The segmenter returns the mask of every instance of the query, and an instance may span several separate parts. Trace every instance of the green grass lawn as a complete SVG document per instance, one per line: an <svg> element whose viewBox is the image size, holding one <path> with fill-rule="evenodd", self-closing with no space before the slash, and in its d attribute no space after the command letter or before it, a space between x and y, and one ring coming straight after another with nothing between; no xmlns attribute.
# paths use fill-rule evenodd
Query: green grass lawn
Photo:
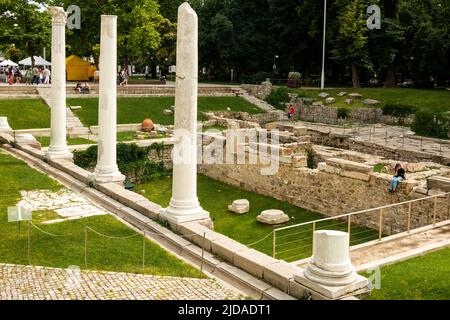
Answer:
<svg viewBox="0 0 450 320"><path fill-rule="evenodd" d="M371 294L367 299L380 300L446 300L450 299L450 247L436 252L430 253L424 256L414 258L381 268L381 288L373 290ZM363 274L367 277L371 274Z"/></svg>
<svg viewBox="0 0 450 320"><path fill-rule="evenodd" d="M54 218L55 212L35 212L35 224L44 231L63 236L59 237L53 237L42 233L32 227L32 263L36 265L65 268L75 264L84 270L84 238L85 226L88 226L99 232L116 237L123 237L137 234L110 215L97 216L47 225L37 224L47 218ZM27 264L27 247L26 224L22 222L22 233L18 236L18 223L7 223L7 207L15 205L20 198L19 190L47 189L56 191L61 187L58 183L28 166L23 162L5 154L0 150L0 233L2 237L0 244L0 263ZM116 240L106 239L92 232L88 232L88 269L115 271L137 273L142 272L142 256L143 240L142 235L123 240ZM199 277L199 271L178 259L153 242L146 240L145 273L160 275Z"/></svg>
<svg viewBox="0 0 450 320"><path fill-rule="evenodd" d="M76 138L68 138L67 140L67 144L69 145L73 145L92 144L96 144L96 142L83 138L78 137ZM37 137L36 139L40 142L42 147L48 147L50 144L50 137L46 137L42 136L44 137Z"/></svg>
<svg viewBox="0 0 450 320"><path fill-rule="evenodd" d="M209 212L214 221L215 230L246 245L257 241L268 235L275 227L257 223L256 216L262 211L268 209L280 209L290 216L290 221L282 226L291 225L322 218L323 216L273 198L242 190L199 174L198 179L198 197L203 208ZM301 227L276 234L281 237L277 243L277 258L292 261L309 257L311 253L311 246L312 228L310 224L308 227ZM167 177L144 184L137 184L135 191L145 190L145 196L150 200L164 206L168 206L170 200L172 179ZM250 202L250 213L239 215L227 211L227 207L233 200L247 198ZM368 237L376 238L376 232L353 226L351 231L357 236L352 238L352 244L356 244ZM251 247L272 256L272 236ZM316 230L330 227L334 230L342 230L347 231L347 223L342 223L338 225L336 221L317 224Z"/></svg>
<svg viewBox="0 0 450 320"><path fill-rule="evenodd" d="M338 89L325 89L324 91L328 93L336 99L336 103L330 105L330 106L341 107L349 107L354 108L365 107L361 101L367 98L374 99L381 101L380 107L387 103L400 103L417 107L418 108L426 108L438 111L450 111L450 91L442 90L428 90L420 89L398 88L360 88L356 89L350 88L342 88ZM325 102L325 99L318 98L319 90L304 89L292 89L291 91L299 94L299 96L317 99ZM349 96L339 97L336 95L342 91L349 93L360 93L363 97L360 101L356 100L350 105L344 102Z"/></svg>
<svg viewBox="0 0 450 320"><path fill-rule="evenodd" d="M117 123L121 124L136 123L140 123L146 118L150 118L156 123L166 125L173 124L174 115L168 116L163 114L163 109L169 109L174 103L174 97L164 97L122 98L117 98ZM210 111L225 111L228 107L232 111L245 111L253 114L263 112L262 110L245 100L239 97L198 97L198 111L199 119L201 119L201 112ZM98 98L73 98L68 100L68 105L80 105L83 109L74 111L80 119L86 126L97 125L98 121Z"/></svg>
<svg viewBox="0 0 450 320"><path fill-rule="evenodd" d="M22 129L45 128L50 128L50 109L41 99L4 99L0 101L0 116L6 116L12 129L17 130Z"/></svg>

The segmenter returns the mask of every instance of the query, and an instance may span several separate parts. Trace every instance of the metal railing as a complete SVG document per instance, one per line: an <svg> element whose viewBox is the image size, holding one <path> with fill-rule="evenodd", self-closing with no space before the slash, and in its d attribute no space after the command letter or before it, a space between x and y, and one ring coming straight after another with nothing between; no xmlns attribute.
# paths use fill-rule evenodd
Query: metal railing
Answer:
<svg viewBox="0 0 450 320"><path fill-rule="evenodd" d="M308 258L312 255L313 239L313 232L320 230L329 230L344 231L350 233L350 247L367 243L375 240L380 241L386 237L405 232L409 233L413 230L422 227L432 225L450 219L450 192L436 195L428 196L412 200L349 213L274 229L272 235L272 241L273 257L291 262Z"/></svg>

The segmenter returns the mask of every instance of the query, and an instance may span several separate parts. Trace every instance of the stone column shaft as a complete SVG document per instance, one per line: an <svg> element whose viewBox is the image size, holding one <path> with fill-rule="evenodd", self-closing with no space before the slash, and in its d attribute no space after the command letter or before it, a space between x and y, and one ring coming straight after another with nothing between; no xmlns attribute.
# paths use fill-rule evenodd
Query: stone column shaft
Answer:
<svg viewBox="0 0 450 320"><path fill-rule="evenodd" d="M67 14L62 7L50 7L49 11L52 17L52 45L51 49L52 55L52 64L51 97L50 101L51 105L51 133L50 144L46 156L51 159L60 158L72 158L72 155L68 149L66 141L66 77L65 54L65 27L67 19Z"/></svg>
<svg viewBox="0 0 450 320"><path fill-rule="evenodd" d="M95 180L100 183L111 182L124 182L124 176L119 172L116 159L116 121L117 79L116 73L117 53L117 16L107 15L101 15L100 61L99 98L99 113L98 122L99 126L98 139L98 156L97 165L95 169Z"/></svg>
<svg viewBox="0 0 450 320"><path fill-rule="evenodd" d="M175 115L174 129L175 141L173 163L173 174L172 197L168 208L162 211L161 215L169 220L177 223L208 218L210 214L201 208L197 196L197 123L198 57L198 20L195 12L185 1L178 9L177 39L176 78Z"/></svg>

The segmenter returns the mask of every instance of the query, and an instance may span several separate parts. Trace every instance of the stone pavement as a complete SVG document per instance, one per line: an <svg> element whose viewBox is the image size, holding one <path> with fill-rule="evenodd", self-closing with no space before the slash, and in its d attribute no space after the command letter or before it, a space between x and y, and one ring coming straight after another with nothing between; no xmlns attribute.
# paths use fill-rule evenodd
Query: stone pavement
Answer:
<svg viewBox="0 0 450 320"><path fill-rule="evenodd" d="M81 271L76 268L63 269L6 264L0 264L0 300L123 300L210 300L241 299L245 297L212 279L201 279L119 273L111 272Z"/></svg>
<svg viewBox="0 0 450 320"><path fill-rule="evenodd" d="M306 126L308 129L315 130L326 133L329 132L336 134L342 134L352 136L356 141L369 142L385 147L418 152L423 152L437 156L450 157L450 141L439 139L433 139L414 135L414 134L409 128L397 126L381 125L372 125L348 127L324 124L305 122L302 121L297 124Z"/></svg>
<svg viewBox="0 0 450 320"><path fill-rule="evenodd" d="M42 190L20 191L22 197L17 205L36 211L47 210L54 210L62 219L51 220L43 223L51 223L64 221L66 219L75 219L87 217L95 215L99 215L108 214L105 210L100 208L84 197L65 188L63 188L55 192L48 190Z"/></svg>

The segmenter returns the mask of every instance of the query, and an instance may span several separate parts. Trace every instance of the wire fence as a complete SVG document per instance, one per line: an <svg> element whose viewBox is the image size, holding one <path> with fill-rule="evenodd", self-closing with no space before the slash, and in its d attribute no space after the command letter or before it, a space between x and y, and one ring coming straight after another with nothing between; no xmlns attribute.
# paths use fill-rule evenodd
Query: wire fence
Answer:
<svg viewBox="0 0 450 320"><path fill-rule="evenodd" d="M436 224L443 221L450 220L450 193L444 193L437 195L429 196L399 203L321 219L275 229L271 233L273 237L272 256L275 258L285 260L290 262L309 258L312 254L314 232L320 230L328 230L343 231L349 233L351 247L361 245L375 240L380 241L384 238L405 232L409 233L415 229Z"/></svg>
<svg viewBox="0 0 450 320"><path fill-rule="evenodd" d="M46 225L38 225L31 221L17 221L18 225L26 223L26 234L21 233L20 229L18 229L18 236L19 240L25 240L26 244L26 260L28 265L51 265L60 258L64 258L66 264L77 265L83 265L84 269L103 269L110 261L109 254L113 254L116 259L121 259L125 268L117 271L124 271L135 270L135 273L149 274L148 269L152 270L154 263L152 263L152 255L161 256L155 250L153 242L157 238L164 238L170 241L173 240L163 233L152 232L145 229L145 228L140 231L128 230L134 233L123 235L124 229L119 230L121 234L109 234L101 232L91 226L87 225L83 226L81 233L79 227L76 232L63 234L49 231L54 224ZM205 260L204 255L204 249L202 249L199 272L199 277L203 277L203 269ZM186 240L200 236L197 234L189 234L187 235L178 235ZM62 251L48 250L49 246L57 247ZM201 240L205 242L206 234L204 233ZM54 256L60 251L60 257ZM152 250L148 251L149 246L153 246Z"/></svg>

